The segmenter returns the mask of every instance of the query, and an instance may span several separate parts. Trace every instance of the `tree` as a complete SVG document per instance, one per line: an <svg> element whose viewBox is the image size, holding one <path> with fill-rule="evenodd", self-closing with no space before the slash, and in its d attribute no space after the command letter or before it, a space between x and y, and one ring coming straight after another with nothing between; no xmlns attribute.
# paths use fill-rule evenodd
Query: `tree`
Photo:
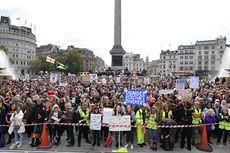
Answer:
<svg viewBox="0 0 230 153"><path fill-rule="evenodd" d="M50 63L46 62L46 57L42 56L40 56L38 57L30 63L30 68L33 72L46 71L50 71L55 70L55 65Z"/></svg>
<svg viewBox="0 0 230 153"><path fill-rule="evenodd" d="M63 54L65 55L57 59L68 67L67 70L69 72L75 74L82 71L83 61L81 56L77 51L71 50L67 50L65 54Z"/></svg>
<svg viewBox="0 0 230 153"><path fill-rule="evenodd" d="M8 51L8 47L7 49L4 45L0 45L0 50L3 50L6 54Z"/></svg>

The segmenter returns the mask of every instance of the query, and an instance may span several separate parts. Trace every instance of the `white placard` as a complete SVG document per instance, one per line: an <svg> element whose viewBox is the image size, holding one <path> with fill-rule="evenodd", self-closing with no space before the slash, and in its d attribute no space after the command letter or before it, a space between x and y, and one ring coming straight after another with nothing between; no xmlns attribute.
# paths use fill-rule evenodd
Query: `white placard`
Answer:
<svg viewBox="0 0 230 153"><path fill-rule="evenodd" d="M50 76L50 83L57 83L58 79L58 74L54 73L51 73Z"/></svg>
<svg viewBox="0 0 230 153"><path fill-rule="evenodd" d="M95 82L93 81L97 82L98 79L97 74L89 74L90 78L90 82Z"/></svg>
<svg viewBox="0 0 230 153"><path fill-rule="evenodd" d="M131 127L130 126L131 124L130 119L130 115L125 115L123 116L112 116L112 117L109 123L109 131L131 131Z"/></svg>
<svg viewBox="0 0 230 153"><path fill-rule="evenodd" d="M116 83L120 84L119 83L121 82L121 78L119 77L116 78Z"/></svg>
<svg viewBox="0 0 230 153"><path fill-rule="evenodd" d="M144 80L144 84L147 85L151 82L150 81L149 77L145 77Z"/></svg>
<svg viewBox="0 0 230 153"><path fill-rule="evenodd" d="M190 88L193 89L198 89L199 87L199 77L191 77L190 82Z"/></svg>
<svg viewBox="0 0 230 153"><path fill-rule="evenodd" d="M103 85L106 85L107 81L105 78L101 78L103 79L101 81Z"/></svg>
<svg viewBox="0 0 230 153"><path fill-rule="evenodd" d="M104 108L103 113L103 123L108 124L109 124L109 122L111 119L113 113L113 109L111 108Z"/></svg>
<svg viewBox="0 0 230 153"><path fill-rule="evenodd" d="M61 87L65 87L69 84L66 82L59 82L59 86Z"/></svg>
<svg viewBox="0 0 230 153"><path fill-rule="evenodd" d="M174 93L174 89L164 89L166 90L162 89L160 90L159 91L159 95L164 95L162 94L166 95L169 94L173 94Z"/></svg>
<svg viewBox="0 0 230 153"><path fill-rule="evenodd" d="M91 114L90 117L90 130L101 130L101 114Z"/></svg>
<svg viewBox="0 0 230 153"><path fill-rule="evenodd" d="M185 86L186 80L182 79L178 79L177 81L176 79L176 89L177 91L184 90L185 90Z"/></svg>

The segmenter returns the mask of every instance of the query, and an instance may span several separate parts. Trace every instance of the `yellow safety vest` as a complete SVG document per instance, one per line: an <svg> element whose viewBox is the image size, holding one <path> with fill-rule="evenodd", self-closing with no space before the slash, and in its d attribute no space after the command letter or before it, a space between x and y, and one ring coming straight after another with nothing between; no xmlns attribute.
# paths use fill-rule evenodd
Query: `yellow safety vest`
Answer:
<svg viewBox="0 0 230 153"><path fill-rule="evenodd" d="M219 124L219 129L221 129L230 130L230 122L224 121L220 121ZM221 114L221 118L224 118L223 114L222 116Z"/></svg>
<svg viewBox="0 0 230 153"><path fill-rule="evenodd" d="M90 122L88 118L89 116L89 112L87 109L85 114L82 110L83 109L79 109L79 113L81 118L84 118L80 120L79 119L79 123L83 123L82 122L86 121L87 124L91 123Z"/></svg>
<svg viewBox="0 0 230 153"><path fill-rule="evenodd" d="M162 120L166 118L166 112L164 110L162 113ZM172 112L170 111L169 110L167 118L170 119L171 119L171 116Z"/></svg>
<svg viewBox="0 0 230 153"><path fill-rule="evenodd" d="M157 123L154 118L150 116L147 121L147 128L156 130L157 128Z"/></svg>
<svg viewBox="0 0 230 153"><path fill-rule="evenodd" d="M143 120L142 109L141 109L137 111L136 114L136 125L142 125L143 124Z"/></svg>
<svg viewBox="0 0 230 153"><path fill-rule="evenodd" d="M193 124L197 125L198 124L202 123L202 121L200 117L198 118L191 117L193 118L192 123ZM200 115L202 113L200 108L199 107L197 111L197 109L193 109L195 110L195 114Z"/></svg>

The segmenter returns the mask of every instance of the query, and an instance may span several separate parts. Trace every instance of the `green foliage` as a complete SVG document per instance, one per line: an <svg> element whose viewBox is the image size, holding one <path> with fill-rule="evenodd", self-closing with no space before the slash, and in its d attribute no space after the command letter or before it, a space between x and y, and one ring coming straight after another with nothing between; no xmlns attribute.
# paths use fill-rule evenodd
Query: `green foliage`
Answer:
<svg viewBox="0 0 230 153"><path fill-rule="evenodd" d="M55 65L50 63L46 62L46 57L42 56L37 57L35 60L32 61L30 65L30 69L34 72L45 71L50 71L55 70Z"/></svg>
<svg viewBox="0 0 230 153"><path fill-rule="evenodd" d="M76 51L71 50L67 50L64 54L57 57L53 57L56 59L56 63L55 64L50 63L46 62L46 56L41 56L37 58L33 61L31 63L30 67L33 72L46 71L56 71L67 72L77 74L77 73L82 71L83 62L82 59L81 55ZM67 65L67 70L57 69L58 64L57 63L63 63L66 67Z"/></svg>
<svg viewBox="0 0 230 153"><path fill-rule="evenodd" d="M68 50L64 55L63 63L68 67L68 72L76 74L77 73L81 71L82 71L83 61L81 55L77 52L72 50Z"/></svg>
<svg viewBox="0 0 230 153"><path fill-rule="evenodd" d="M3 50L6 54L8 51L8 47L7 49L4 45L0 45L0 50Z"/></svg>

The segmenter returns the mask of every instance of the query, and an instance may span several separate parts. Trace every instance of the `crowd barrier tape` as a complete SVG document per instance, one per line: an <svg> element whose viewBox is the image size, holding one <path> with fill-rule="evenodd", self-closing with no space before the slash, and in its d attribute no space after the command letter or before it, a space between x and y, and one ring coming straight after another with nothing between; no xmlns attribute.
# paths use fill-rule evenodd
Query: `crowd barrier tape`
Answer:
<svg viewBox="0 0 230 153"><path fill-rule="evenodd" d="M209 125L219 125L219 123L209 123L207 124L188 125L155 125L151 127L153 128L186 128L197 127L201 127ZM143 125L116 125L102 124L102 127L132 127L136 128L140 127L149 128L148 126L143 124ZM90 124L76 123L45 123L48 125L55 125L70 126L70 125L75 126L90 126ZM20 125L23 126L36 126L43 125L43 123L33 123L35 124L30 124ZM0 127L9 127L12 125L0 125Z"/></svg>

